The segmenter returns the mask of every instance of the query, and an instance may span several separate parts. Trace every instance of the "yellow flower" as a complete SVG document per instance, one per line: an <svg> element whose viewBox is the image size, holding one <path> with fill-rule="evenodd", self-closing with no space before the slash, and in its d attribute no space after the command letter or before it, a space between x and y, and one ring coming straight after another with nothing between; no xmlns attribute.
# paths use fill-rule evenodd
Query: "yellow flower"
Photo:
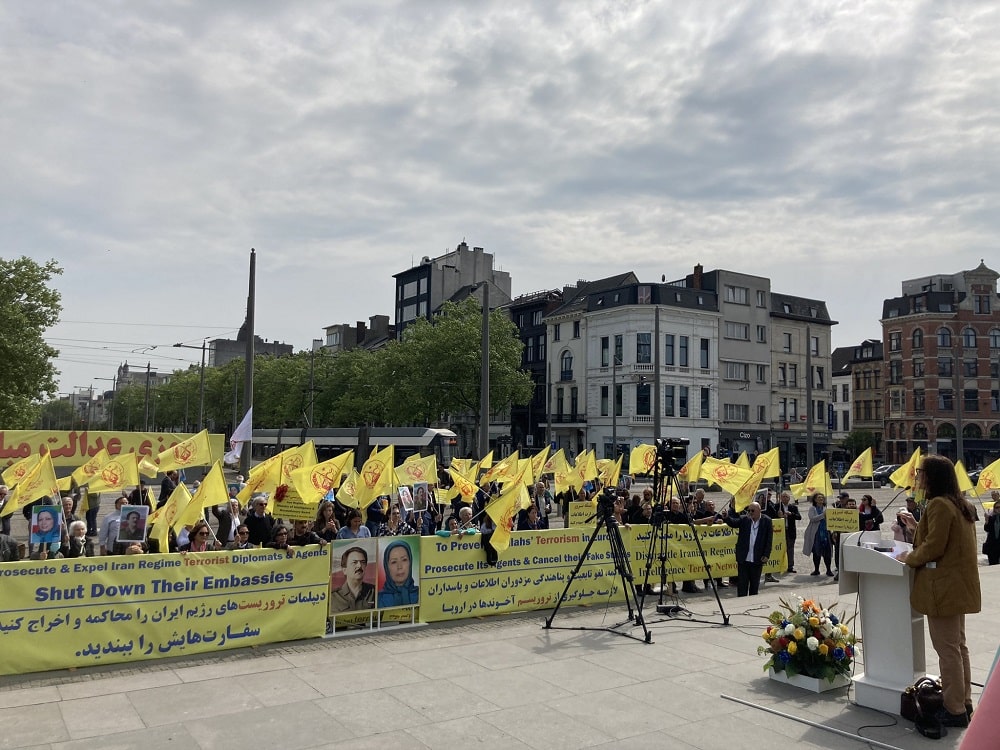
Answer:
<svg viewBox="0 0 1000 750"><path fill-rule="evenodd" d="M802 640L805 638L805 634L802 628L796 628L793 634L794 640Z"/></svg>
<svg viewBox="0 0 1000 750"><path fill-rule="evenodd" d="M849 632L849 630L847 626L841 623L839 626L840 630L840 631L843 635L847 635Z"/></svg>
<svg viewBox="0 0 1000 750"><path fill-rule="evenodd" d="M829 647L824 643L819 645L818 651L821 655L826 656L829 651Z"/></svg>
<svg viewBox="0 0 1000 750"><path fill-rule="evenodd" d="M772 628L769 627L763 632L761 637L766 641L769 641L773 639L773 635Z"/></svg>
<svg viewBox="0 0 1000 750"><path fill-rule="evenodd" d="M814 628L818 627L820 622L818 617L814 616L810 617L808 621L810 626Z"/></svg>
<svg viewBox="0 0 1000 750"><path fill-rule="evenodd" d="M788 653L794 655L797 650L797 645L794 641L790 641L787 645L787 649Z"/></svg>

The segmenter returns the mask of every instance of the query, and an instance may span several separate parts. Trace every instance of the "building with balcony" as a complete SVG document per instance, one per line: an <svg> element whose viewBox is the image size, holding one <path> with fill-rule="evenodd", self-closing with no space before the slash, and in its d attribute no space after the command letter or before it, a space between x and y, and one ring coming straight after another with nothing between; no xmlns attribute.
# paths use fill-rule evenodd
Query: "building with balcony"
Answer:
<svg viewBox="0 0 1000 750"><path fill-rule="evenodd" d="M981 262L977 268L953 274L918 278L902 282L902 296L884 300L881 323L884 352L886 461L898 463L906 460L916 447L962 460L968 468L983 465L1000 455L1000 299L997 294L998 273Z"/></svg>

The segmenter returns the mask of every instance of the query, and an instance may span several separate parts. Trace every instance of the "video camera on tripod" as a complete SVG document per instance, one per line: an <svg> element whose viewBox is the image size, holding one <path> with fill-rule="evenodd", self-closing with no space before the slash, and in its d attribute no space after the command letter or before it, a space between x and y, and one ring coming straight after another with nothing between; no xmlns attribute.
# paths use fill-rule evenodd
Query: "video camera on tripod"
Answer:
<svg viewBox="0 0 1000 750"><path fill-rule="evenodd" d="M655 440L656 460L662 472L669 477L673 477L686 460L687 454L687 448L690 444L690 438L662 438Z"/></svg>

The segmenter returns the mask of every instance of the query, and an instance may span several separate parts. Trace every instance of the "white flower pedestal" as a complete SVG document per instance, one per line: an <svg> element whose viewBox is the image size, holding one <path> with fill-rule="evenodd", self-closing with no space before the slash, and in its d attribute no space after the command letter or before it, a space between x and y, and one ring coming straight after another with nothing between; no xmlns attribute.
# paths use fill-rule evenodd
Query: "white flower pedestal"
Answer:
<svg viewBox="0 0 1000 750"><path fill-rule="evenodd" d="M850 684L850 679L841 675L837 675L832 682L822 678L815 678L799 674L790 677L784 672L775 672L772 668L768 673L771 680L793 686L816 693L821 693L845 687Z"/></svg>

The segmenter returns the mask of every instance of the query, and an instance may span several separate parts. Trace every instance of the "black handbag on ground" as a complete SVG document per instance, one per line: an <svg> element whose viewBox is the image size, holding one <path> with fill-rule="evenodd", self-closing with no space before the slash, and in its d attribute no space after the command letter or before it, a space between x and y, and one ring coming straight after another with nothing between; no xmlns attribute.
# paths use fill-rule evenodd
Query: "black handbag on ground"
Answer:
<svg viewBox="0 0 1000 750"><path fill-rule="evenodd" d="M929 738L939 738L946 733L937 716L943 708L943 698L941 682L925 676L919 679L911 686L907 687L901 695L900 708L900 715L904 718L914 722L919 732Z"/></svg>

